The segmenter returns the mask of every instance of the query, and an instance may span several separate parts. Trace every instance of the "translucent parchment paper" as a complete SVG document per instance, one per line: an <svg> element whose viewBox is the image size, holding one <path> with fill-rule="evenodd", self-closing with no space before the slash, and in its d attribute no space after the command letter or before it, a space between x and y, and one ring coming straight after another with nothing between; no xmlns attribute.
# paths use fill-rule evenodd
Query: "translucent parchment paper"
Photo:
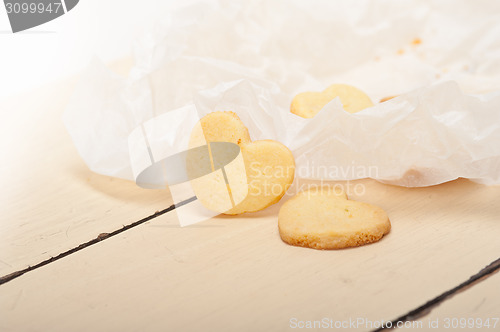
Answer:
<svg viewBox="0 0 500 332"><path fill-rule="evenodd" d="M288 146L296 158L298 177L337 180L349 180L369 177L381 181L409 187L429 186L461 177L489 185L500 184L500 6L498 1L452 1L446 2L406 1L261 1L255 2L207 1L195 2L167 13L156 29L141 37L134 47L135 63L128 77L117 76L96 60L89 67L77 88L64 115L64 121L81 156L94 172L135 181L139 170L132 164L140 157L131 150L129 136L146 122L170 113L177 121L166 121L165 134L158 136L165 141L165 155L185 149L193 124L204 114L218 110L235 111L248 127L253 140L274 138ZM313 119L304 119L290 113L290 102L295 94L305 91L320 91L333 83L351 84L365 91L376 105L355 114L346 114L339 99L332 100ZM398 96L382 104L377 101L386 96Z"/></svg>

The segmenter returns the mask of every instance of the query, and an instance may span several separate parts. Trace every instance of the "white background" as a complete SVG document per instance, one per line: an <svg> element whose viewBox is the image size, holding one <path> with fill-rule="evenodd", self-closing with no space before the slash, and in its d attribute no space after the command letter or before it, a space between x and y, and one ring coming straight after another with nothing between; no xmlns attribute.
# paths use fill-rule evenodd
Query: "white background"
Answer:
<svg viewBox="0 0 500 332"><path fill-rule="evenodd" d="M78 5L66 14L54 20L22 32L12 33L6 11L2 1L0 5L0 101L12 95L31 90L43 84L51 82L76 73L86 67L92 58L96 56L106 62L130 55L133 41L158 21L165 17L175 0L104 0L81 0Z"/></svg>

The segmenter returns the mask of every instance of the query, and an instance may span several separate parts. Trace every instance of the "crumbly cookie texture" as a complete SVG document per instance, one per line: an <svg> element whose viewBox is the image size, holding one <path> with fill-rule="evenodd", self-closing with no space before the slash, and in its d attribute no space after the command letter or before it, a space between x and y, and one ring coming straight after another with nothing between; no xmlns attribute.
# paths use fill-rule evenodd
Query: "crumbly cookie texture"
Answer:
<svg viewBox="0 0 500 332"><path fill-rule="evenodd" d="M295 163L294 158L290 150L285 146L277 141L269 140L261 140L249 143L241 144L241 150L245 165L248 187L248 194L244 200L233 208L225 212L225 214L240 214L246 212L252 212L261 210L279 201L293 182L295 170Z"/></svg>
<svg viewBox="0 0 500 332"><path fill-rule="evenodd" d="M339 97L345 110L350 113L355 113L374 105L369 97L362 91L352 86L343 84L333 84L323 91L321 92L303 92L296 95L292 101L290 109L292 113L305 118L312 118L327 104L336 97Z"/></svg>
<svg viewBox="0 0 500 332"><path fill-rule="evenodd" d="M320 249L339 249L359 246L378 241L391 230L391 225L388 217L384 210L379 207L370 204L349 200L346 194L337 188L321 187L301 192L286 202L280 209L278 220L279 232L283 241L291 245Z"/></svg>
<svg viewBox="0 0 500 332"><path fill-rule="evenodd" d="M237 144L252 142L247 128L239 118L236 113L229 111L216 111L208 114L202 118L192 130L190 138L189 146L192 147L204 145L208 142L229 142Z"/></svg>
<svg viewBox="0 0 500 332"><path fill-rule="evenodd" d="M213 168L213 173L203 177L191 180L191 186L201 204L213 211L232 215L258 211L278 202L292 183L294 178L295 170L295 162L291 151L285 146L277 141L269 140L251 141L248 130L236 114L232 112L213 112L202 118L191 134L190 147L194 147L213 142L229 142L238 144L240 148L240 155L229 165L224 167L225 175L219 170Z"/></svg>

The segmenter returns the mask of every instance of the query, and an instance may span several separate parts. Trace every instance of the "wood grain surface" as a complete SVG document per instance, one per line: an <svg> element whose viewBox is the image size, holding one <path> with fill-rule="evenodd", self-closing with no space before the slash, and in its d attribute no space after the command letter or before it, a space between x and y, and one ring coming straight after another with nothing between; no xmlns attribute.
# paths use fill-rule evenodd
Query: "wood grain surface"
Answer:
<svg viewBox="0 0 500 332"><path fill-rule="evenodd" d="M0 275L5 275L47 259L98 236L102 233L106 233L150 215L171 205L171 199L168 191L154 191L141 189L131 182L123 181L103 176L90 172L79 156L62 121L62 113L77 81L77 78L59 82L24 95L15 96L1 103L0 110L9 121L0 122L2 163L0 165L0 182L2 186L0 193L0 213L3 221L0 225ZM124 72L129 66L130 60L125 60L112 64L112 68Z"/></svg>
<svg viewBox="0 0 500 332"><path fill-rule="evenodd" d="M455 295L435 308L421 320L422 331L436 331L440 329L457 330L500 330L500 318L498 317L500 312L500 296L497 295L500 290L500 273L495 273L494 275Z"/></svg>
<svg viewBox="0 0 500 332"><path fill-rule="evenodd" d="M362 319L365 323L345 330L374 330L378 321L390 321L463 282L500 256L500 187L488 187L460 179L429 188L408 189L366 180L342 183L351 198L378 205L386 210L392 222L392 231L378 243L352 249L333 251L322 251L288 246L280 240L277 227L277 214L286 197L279 203L263 211L234 217L220 216L189 227L179 227L175 210L155 217L139 225L82 249L0 285L0 331L285 331L314 320L330 323ZM95 238L147 217L170 206L172 202L167 190L143 190L133 183L94 174L83 164L63 127L61 115L76 80L68 80L1 102L1 113L9 114L9 123L1 123L2 141L0 228L0 275L5 275L41 262ZM421 319L424 323L437 317L500 317L498 273L450 298ZM290 194L317 181L300 181L290 189ZM114 65L125 72L128 65L126 61Z"/></svg>

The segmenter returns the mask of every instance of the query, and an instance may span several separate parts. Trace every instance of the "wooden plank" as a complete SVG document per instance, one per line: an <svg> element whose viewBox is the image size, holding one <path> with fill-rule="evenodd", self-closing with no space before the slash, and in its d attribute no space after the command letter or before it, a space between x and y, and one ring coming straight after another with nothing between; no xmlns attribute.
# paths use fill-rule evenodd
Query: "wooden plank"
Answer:
<svg viewBox="0 0 500 332"><path fill-rule="evenodd" d="M500 273L497 272L489 277L457 294L432 310L429 314L419 320L422 327L420 330L435 331L439 329L460 330L474 330L472 329L491 331L496 331L500 330Z"/></svg>
<svg viewBox="0 0 500 332"><path fill-rule="evenodd" d="M171 205L171 199L168 191L153 191L140 189L133 183L98 175L89 171L77 153L62 122L62 113L77 80L73 78L55 83L23 95L15 96L1 103L0 108L5 120L0 123L2 163L0 165L0 214L2 218L0 225L0 276L6 275L49 258L98 236L100 233L109 232L152 214ZM110 65L119 72L126 72L130 66L131 60L123 60Z"/></svg>
<svg viewBox="0 0 500 332"><path fill-rule="evenodd" d="M401 315L458 284L499 256L500 187L487 187L461 180L430 188L406 189L365 180L345 184L352 198L380 205L388 211L394 229L379 243L354 249L335 251L318 251L288 246L280 241L277 229L277 214L281 203L258 213L234 217L221 216L191 227L179 228L174 211L29 273L0 286L1 331L173 330L287 330L292 325L325 318L331 323L362 319L366 320L359 330L371 330L381 320L389 320ZM171 201L167 191L149 191L138 188L132 183L96 175L87 170L78 156L60 120L61 114L75 80L64 82L3 102L0 108L10 118L0 124L3 139L0 148L3 162L0 166L0 212L4 219L0 226L0 274L4 275L40 261L169 206ZM487 283L482 296L488 301L495 295L499 285ZM497 308L494 298L486 308ZM459 312L460 308L452 306L448 313ZM114 67L123 69L129 65L122 63Z"/></svg>
<svg viewBox="0 0 500 332"><path fill-rule="evenodd" d="M391 233L378 243L348 250L320 251L289 246L280 241L277 228L277 213L282 202L258 213L234 217L220 216L199 224L184 228L178 226L175 213L168 213L133 229L22 276L0 287L0 310L4 317L0 326L3 330L50 331L108 331L112 330L185 331L211 330L230 331L290 330L294 325L323 319L334 324L360 319L365 321L351 330L371 330L382 320L388 321L400 316L464 281L498 257L500 250L499 187L488 187L461 180L429 188L407 189L365 180L352 183L351 198L380 205L387 210L393 225ZM497 296L498 287L490 284L488 298Z"/></svg>

